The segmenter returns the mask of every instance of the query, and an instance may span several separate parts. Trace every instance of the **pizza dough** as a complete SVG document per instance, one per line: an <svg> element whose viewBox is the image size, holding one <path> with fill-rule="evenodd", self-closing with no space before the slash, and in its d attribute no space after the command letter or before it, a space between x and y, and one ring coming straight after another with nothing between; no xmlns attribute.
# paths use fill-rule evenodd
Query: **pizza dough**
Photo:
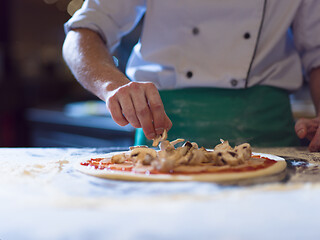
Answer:
<svg viewBox="0 0 320 240"><path fill-rule="evenodd" d="M198 143L186 141L183 139L177 139L171 142L167 140L167 134L166 129L163 134L155 138L153 144L154 147L159 146L159 150L143 146L130 147L130 151L117 153L111 153L105 156L88 159L76 165L77 169L84 173L98 177L112 179L135 181L204 181L223 182L254 178L259 177L276 174L282 171L286 168L286 162L281 158L271 155L266 156L262 154L253 156L250 144L244 143L233 148L230 146L228 141L221 140L221 143L215 146L213 150L208 150L203 147L199 148ZM176 147L177 143L185 142L182 146Z"/></svg>
<svg viewBox="0 0 320 240"><path fill-rule="evenodd" d="M259 153L252 153L258 156L276 161L275 163L268 167L252 171L234 172L209 173L183 174L159 173L155 174L147 173L138 173L129 171L113 170L104 169L100 170L93 167L82 165L79 163L90 159L83 159L79 162L76 163L75 168L81 172L89 175L101 178L121 180L130 181L194 181L213 182L222 183L231 181L233 182L238 180L249 179L272 175L279 173L286 169L286 163L284 159L275 155ZM97 156L93 158L109 158L113 156L124 152L116 152Z"/></svg>

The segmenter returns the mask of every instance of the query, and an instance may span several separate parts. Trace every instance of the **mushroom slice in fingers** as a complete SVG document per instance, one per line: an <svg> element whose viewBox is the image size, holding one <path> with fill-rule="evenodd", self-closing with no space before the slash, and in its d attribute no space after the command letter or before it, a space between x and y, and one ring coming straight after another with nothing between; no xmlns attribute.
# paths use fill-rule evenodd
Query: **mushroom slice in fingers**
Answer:
<svg viewBox="0 0 320 240"><path fill-rule="evenodd" d="M154 147L158 146L160 142L166 140L167 138L167 131L165 128L162 134L157 136L157 137L153 139L153 143L152 146Z"/></svg>

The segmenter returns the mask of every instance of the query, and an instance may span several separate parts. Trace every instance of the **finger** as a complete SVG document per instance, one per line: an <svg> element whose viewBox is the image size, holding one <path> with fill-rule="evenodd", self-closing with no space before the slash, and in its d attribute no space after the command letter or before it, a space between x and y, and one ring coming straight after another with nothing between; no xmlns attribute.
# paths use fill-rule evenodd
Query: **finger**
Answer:
<svg viewBox="0 0 320 240"><path fill-rule="evenodd" d="M173 124L170 119L166 116L166 122L165 120L166 124L164 125L166 125L165 129L168 131L172 128Z"/></svg>
<svg viewBox="0 0 320 240"><path fill-rule="evenodd" d="M121 108L119 102L113 98L110 98L107 103L107 107L109 110L111 114L112 119L118 124L121 126L124 126L128 124L129 123L125 117L123 116Z"/></svg>
<svg viewBox="0 0 320 240"><path fill-rule="evenodd" d="M319 152L320 150L320 128L319 126L312 140L309 145L309 150L312 152Z"/></svg>
<svg viewBox="0 0 320 240"><path fill-rule="evenodd" d="M308 140L312 140L314 136L315 135L319 125L319 122L315 119L299 119L297 122L295 129L296 128L297 135L301 138L307 138ZM303 130L301 130L301 126L303 125ZM299 135L300 133L300 137Z"/></svg>
<svg viewBox="0 0 320 240"><path fill-rule="evenodd" d="M137 117L143 129L145 135L148 139L152 139L155 138L156 134L153 123L153 119L152 114L146 99L144 91L140 86L134 86L134 94L131 94L132 101L136 112Z"/></svg>
<svg viewBox="0 0 320 240"><path fill-rule="evenodd" d="M300 119L296 122L295 127L295 131L298 137L301 139L305 138L307 134L307 120L305 119Z"/></svg>
<svg viewBox="0 0 320 240"><path fill-rule="evenodd" d="M123 89L119 89L118 94L118 99L124 116L127 120L133 127L137 128L141 127L141 125L137 117L135 108L130 95L127 91L128 90ZM126 91L125 93L122 92Z"/></svg>
<svg viewBox="0 0 320 240"><path fill-rule="evenodd" d="M168 118L165 112L163 104L161 98L157 89L153 85L146 88L146 97L151 111L153 122L154 127L157 135L162 134L164 130L168 128Z"/></svg>
<svg viewBox="0 0 320 240"><path fill-rule="evenodd" d="M167 115L166 113L165 117L166 115L165 120L166 125L165 123L166 129L167 131L171 129L173 125L172 122Z"/></svg>
<svg viewBox="0 0 320 240"><path fill-rule="evenodd" d="M318 126L317 128L317 126L310 126L308 127L307 128L307 133L305 138L309 139L307 140L312 140L317 131Z"/></svg>

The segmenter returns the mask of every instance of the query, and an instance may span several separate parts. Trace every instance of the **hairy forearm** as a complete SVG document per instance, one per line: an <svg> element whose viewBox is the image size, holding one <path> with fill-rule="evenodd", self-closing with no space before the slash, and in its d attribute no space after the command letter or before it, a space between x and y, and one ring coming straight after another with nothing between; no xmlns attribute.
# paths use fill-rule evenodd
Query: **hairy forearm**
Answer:
<svg viewBox="0 0 320 240"><path fill-rule="evenodd" d="M313 69L310 74L310 81L309 86L310 84L310 90L313 102L316 110L317 116L320 116L320 67Z"/></svg>
<svg viewBox="0 0 320 240"><path fill-rule="evenodd" d="M93 93L101 99L105 101L107 97L108 92L113 90L129 82L125 75L116 68L105 44L98 34L88 29L75 29L68 33L63 46L63 57L76 78L85 88Z"/></svg>

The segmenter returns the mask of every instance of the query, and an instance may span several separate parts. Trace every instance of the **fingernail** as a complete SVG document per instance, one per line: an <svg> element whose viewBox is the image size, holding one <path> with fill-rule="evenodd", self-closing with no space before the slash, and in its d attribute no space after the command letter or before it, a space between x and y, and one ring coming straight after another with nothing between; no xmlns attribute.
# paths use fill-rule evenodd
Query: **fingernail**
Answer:
<svg viewBox="0 0 320 240"><path fill-rule="evenodd" d="M299 136L303 136L305 132L305 130L304 129L300 129L300 131L299 129L297 133L298 135Z"/></svg>
<svg viewBox="0 0 320 240"><path fill-rule="evenodd" d="M164 129L165 128L159 128L155 129L157 134L158 134L158 135L163 133Z"/></svg>

